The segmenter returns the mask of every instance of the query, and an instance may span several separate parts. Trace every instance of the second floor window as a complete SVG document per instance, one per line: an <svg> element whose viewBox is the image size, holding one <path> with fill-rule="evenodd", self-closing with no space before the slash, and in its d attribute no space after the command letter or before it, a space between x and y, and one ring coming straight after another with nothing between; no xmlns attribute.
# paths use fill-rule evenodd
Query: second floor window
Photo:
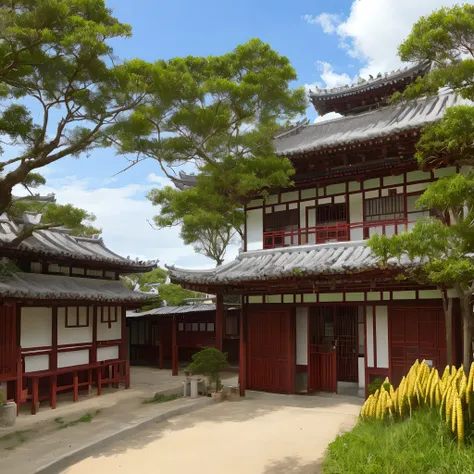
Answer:
<svg viewBox="0 0 474 474"><path fill-rule="evenodd" d="M316 208L316 222L318 226L341 222L347 222L347 208L346 203L338 203L334 204L330 204L318 205Z"/></svg>
<svg viewBox="0 0 474 474"><path fill-rule="evenodd" d="M271 232L283 230L294 230L298 228L299 220L299 212L297 208L293 210L287 210L276 212L271 213L265 215L264 224L264 232Z"/></svg>
<svg viewBox="0 0 474 474"><path fill-rule="evenodd" d="M376 198L366 199L364 204L365 218L366 221L377 221L401 219L405 218L404 197L402 194L393 194L386 196Z"/></svg>

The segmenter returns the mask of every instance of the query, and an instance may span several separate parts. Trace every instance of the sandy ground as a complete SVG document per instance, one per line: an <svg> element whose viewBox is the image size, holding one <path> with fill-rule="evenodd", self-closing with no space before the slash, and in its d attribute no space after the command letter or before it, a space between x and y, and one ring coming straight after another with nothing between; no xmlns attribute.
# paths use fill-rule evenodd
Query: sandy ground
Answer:
<svg viewBox="0 0 474 474"><path fill-rule="evenodd" d="M265 474L318 473L327 445L340 433L353 427L363 401L354 397L332 396L288 396L248 392L246 399L236 402L225 402L207 407L194 413L182 416L143 431L132 439L124 439L94 452L90 456L65 470L62 474L130 474L134 473L147 474L165 473L230 474L238 473Z"/></svg>

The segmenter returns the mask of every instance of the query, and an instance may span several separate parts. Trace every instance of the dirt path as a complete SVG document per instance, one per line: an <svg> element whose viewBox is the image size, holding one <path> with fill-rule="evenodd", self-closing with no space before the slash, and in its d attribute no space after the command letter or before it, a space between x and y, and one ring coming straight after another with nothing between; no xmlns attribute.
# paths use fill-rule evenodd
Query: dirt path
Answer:
<svg viewBox="0 0 474 474"><path fill-rule="evenodd" d="M327 445L341 432L352 427L360 410L361 401L351 397L312 397L290 396L250 393L249 397L239 402L226 402L208 407L145 430L132 439L126 438L93 453L87 458L65 470L62 474L88 474L92 473L111 474L121 473L126 474L138 473L144 474L193 472L199 474L241 474L288 474L293 473L312 474L318 472Z"/></svg>

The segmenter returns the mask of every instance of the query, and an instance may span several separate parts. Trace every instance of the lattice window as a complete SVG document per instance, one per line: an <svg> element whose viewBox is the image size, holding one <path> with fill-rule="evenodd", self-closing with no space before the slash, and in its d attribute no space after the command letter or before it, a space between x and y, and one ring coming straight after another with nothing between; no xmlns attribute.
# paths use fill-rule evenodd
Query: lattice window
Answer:
<svg viewBox="0 0 474 474"><path fill-rule="evenodd" d="M269 214L265 214L264 221L264 232L270 232L282 230L293 230L298 228L299 220L299 212L298 208L293 210L287 210L275 212Z"/></svg>
<svg viewBox="0 0 474 474"><path fill-rule="evenodd" d="M111 306L105 306L101 307L97 307L98 315L100 318L101 323L107 323L109 324L118 322L118 314L120 309L119 307Z"/></svg>
<svg viewBox="0 0 474 474"><path fill-rule="evenodd" d="M403 194L392 194L390 195L376 198L366 199L364 204L365 208L365 221L371 221L388 220L404 218L405 214L404 198Z"/></svg>
<svg viewBox="0 0 474 474"><path fill-rule="evenodd" d="M73 328L88 327L90 318L90 307L65 307L65 328Z"/></svg>
<svg viewBox="0 0 474 474"><path fill-rule="evenodd" d="M330 204L318 205L316 208L316 223L319 227L319 225L324 225L336 222L347 222L347 208L346 203L338 203L336 204Z"/></svg>

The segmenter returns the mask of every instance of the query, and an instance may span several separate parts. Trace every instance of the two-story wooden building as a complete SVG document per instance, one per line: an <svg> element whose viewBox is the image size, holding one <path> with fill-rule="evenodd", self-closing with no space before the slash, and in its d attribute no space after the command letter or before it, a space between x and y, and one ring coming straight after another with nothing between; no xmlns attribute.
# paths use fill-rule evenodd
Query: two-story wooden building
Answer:
<svg viewBox="0 0 474 474"><path fill-rule="evenodd" d="M221 308L213 303L208 304L191 304L180 306L164 306L141 312L133 311L127 311L127 324L130 355L129 359L132 365L152 365L160 368L171 367L173 375L178 375L180 361L188 365L195 353L206 347L217 347L228 355L229 362L233 366L238 365L239 355L239 325L240 305L224 304Z"/></svg>
<svg viewBox="0 0 474 474"><path fill-rule="evenodd" d="M447 108L464 101L449 93L396 105L387 104L389 97L427 71L429 64L422 64L350 86L311 93L310 97L318 113L339 112L342 117L313 124L300 124L274 138L276 153L290 158L296 170L293 187L272 194L265 200L254 200L247 204L244 250L235 261L212 270L192 271L170 267L171 280L193 290L218 294L241 294L244 300L241 318L240 382L242 394L246 388L286 393L326 390L337 391L337 382L349 382L365 388L373 379L388 376L396 383L416 359L425 359L434 366L444 366L446 359L446 334L441 294L436 288L420 285L413 281L399 281L395 278L409 261L394 262L390 269L382 269L365 241L375 233L390 235L411 230L415 221L430 214L414 205L431 181L460 171L454 166L420 170L413 155L422 127L441 119ZM454 302L453 338L459 342L460 323ZM454 344L454 361L459 361L461 344Z"/></svg>
<svg viewBox="0 0 474 474"><path fill-rule="evenodd" d="M129 373L126 344L125 315L126 309L140 306L144 300L144 295L132 291L125 287L119 279L119 274L149 271L156 266L155 262L142 262L126 259L110 251L99 238L76 237L63 228L36 231L29 237L17 245L10 245L25 228L38 222L38 217L26 214L22 222L13 222L4 216L0 218L0 385L6 386L8 399L15 400L19 409L21 403L32 402L32 413L36 413L39 401L48 400L51 407L55 409L57 393L71 392L73 401L77 401L80 391L96 387L99 395L104 384L129 386Z"/></svg>

